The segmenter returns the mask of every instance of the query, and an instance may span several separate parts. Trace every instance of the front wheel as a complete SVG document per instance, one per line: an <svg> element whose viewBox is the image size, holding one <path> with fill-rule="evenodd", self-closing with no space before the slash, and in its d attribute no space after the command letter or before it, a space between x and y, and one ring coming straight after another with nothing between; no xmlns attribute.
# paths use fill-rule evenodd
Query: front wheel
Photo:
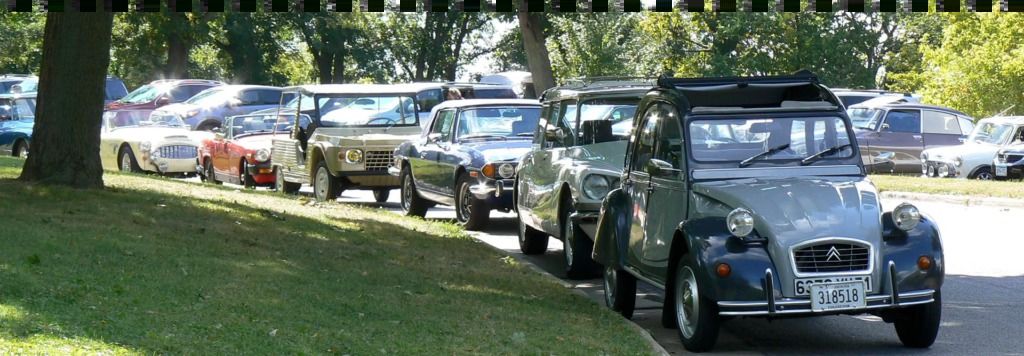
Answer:
<svg viewBox="0 0 1024 356"><path fill-rule="evenodd" d="M315 197L317 201L323 202L336 200L339 195L339 180L330 173L325 161L321 160L318 164L315 175L313 187Z"/></svg>
<svg viewBox="0 0 1024 356"><path fill-rule="evenodd" d="M289 182L285 180L283 171L278 167L274 167L275 177L275 190L281 193L286 194L292 195L296 194L300 190L301 184L297 183Z"/></svg>
<svg viewBox="0 0 1024 356"><path fill-rule="evenodd" d="M23 159L27 159L28 157L30 145L29 142L22 140L17 143L14 150L13 155Z"/></svg>
<svg viewBox="0 0 1024 356"><path fill-rule="evenodd" d="M388 199L390 195L391 190L389 189L375 189L374 188L373 193L374 198L377 203L385 203Z"/></svg>
<svg viewBox="0 0 1024 356"><path fill-rule="evenodd" d="M971 178L981 180L993 180L994 178L991 168L986 166L978 169Z"/></svg>
<svg viewBox="0 0 1024 356"><path fill-rule="evenodd" d="M604 279L605 305L629 320L632 316L635 308L636 288L636 278L632 275L622 270L615 269L614 267L609 266L604 268L603 279Z"/></svg>
<svg viewBox="0 0 1024 356"><path fill-rule="evenodd" d="M940 326L941 316L941 295L940 291L936 291L934 297L934 302L927 304L914 306L899 310L894 323L897 334L904 346L914 348L928 348L934 343Z"/></svg>
<svg viewBox="0 0 1024 356"><path fill-rule="evenodd" d="M457 222L468 230L480 230L489 222L489 210L486 201L475 198L470 190L471 183L468 175L461 175L458 180L456 194L455 206Z"/></svg>
<svg viewBox="0 0 1024 356"><path fill-rule="evenodd" d="M239 167L239 181L241 185L245 188L251 189L255 189L256 185L255 181L252 175L248 174L247 164L243 161Z"/></svg>
<svg viewBox="0 0 1024 356"><path fill-rule="evenodd" d="M214 167L212 162L212 158L206 160L204 166L206 181L218 185L222 183L216 179Z"/></svg>
<svg viewBox="0 0 1024 356"><path fill-rule="evenodd" d="M531 227L525 223L520 215L517 220L519 225L518 234L518 240L521 251L527 255L532 255L543 254L547 249L549 238L546 234Z"/></svg>
<svg viewBox="0 0 1024 356"><path fill-rule="evenodd" d="M424 217L428 209L428 205L426 201L418 195L411 171L408 169L402 169L400 177L401 190L400 188L401 198L400 203L404 215L411 216Z"/></svg>
<svg viewBox="0 0 1024 356"><path fill-rule="evenodd" d="M593 244L578 225L570 217L575 211L571 207L564 214L562 225L563 255L565 262L565 268L567 277L571 279L585 279L595 277L598 271L598 267L591 258Z"/></svg>
<svg viewBox="0 0 1024 356"><path fill-rule="evenodd" d="M689 263L680 260L677 266L673 288L672 302L675 310L676 321L678 325L678 333L685 348L692 352L701 352L710 350L716 343L719 331L719 318L716 304L707 298L703 297L696 277L695 268Z"/></svg>
<svg viewBox="0 0 1024 356"><path fill-rule="evenodd" d="M141 169L138 165L131 148L126 146L120 153L119 162L120 162L119 166L121 172L134 173L140 173Z"/></svg>

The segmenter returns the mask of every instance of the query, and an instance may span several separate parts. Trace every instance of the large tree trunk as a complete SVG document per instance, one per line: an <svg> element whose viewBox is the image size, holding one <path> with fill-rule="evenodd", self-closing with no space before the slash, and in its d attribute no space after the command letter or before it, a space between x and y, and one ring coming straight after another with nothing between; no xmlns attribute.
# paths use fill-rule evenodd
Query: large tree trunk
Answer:
<svg viewBox="0 0 1024 356"><path fill-rule="evenodd" d="M37 109L31 151L22 171L20 180L65 185L82 188L99 188L103 186L101 164L99 154L101 121L104 98L105 78L110 59L110 50L113 16L111 12L88 12L62 13L52 12L47 14L44 36Z"/></svg>
<svg viewBox="0 0 1024 356"><path fill-rule="evenodd" d="M547 89L555 85L552 68L546 44L546 37L543 31L543 19L541 14L527 12L525 1L521 0L519 2L518 19L522 35L523 43L535 90L538 95Z"/></svg>
<svg viewBox="0 0 1024 356"><path fill-rule="evenodd" d="M166 77L174 79L188 79L187 69L189 48L185 40L179 34L174 34L168 37L167 46L167 53L168 57L166 71Z"/></svg>

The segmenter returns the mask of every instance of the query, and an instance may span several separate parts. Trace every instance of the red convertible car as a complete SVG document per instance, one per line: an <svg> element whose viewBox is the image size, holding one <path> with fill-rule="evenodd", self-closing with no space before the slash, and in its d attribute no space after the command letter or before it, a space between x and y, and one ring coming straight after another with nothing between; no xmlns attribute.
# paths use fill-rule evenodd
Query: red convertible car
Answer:
<svg viewBox="0 0 1024 356"><path fill-rule="evenodd" d="M215 130L215 136L202 142L197 159L197 171L204 181L220 184L226 182L242 185L248 188L259 186L274 186L275 176L271 166L271 139L275 132L287 134L291 127L290 123L278 122L276 115L267 114L233 116L226 119L224 128Z"/></svg>

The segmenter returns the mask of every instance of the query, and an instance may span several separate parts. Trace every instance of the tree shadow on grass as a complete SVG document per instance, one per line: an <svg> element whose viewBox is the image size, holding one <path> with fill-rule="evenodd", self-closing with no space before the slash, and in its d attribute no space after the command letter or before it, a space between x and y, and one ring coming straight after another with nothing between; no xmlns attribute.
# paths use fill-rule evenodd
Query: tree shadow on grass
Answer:
<svg viewBox="0 0 1024 356"><path fill-rule="evenodd" d="M540 351L625 352L644 347L642 341L611 314L522 268L511 267L506 259L466 238L453 237L442 228L396 219L365 219L326 209L321 218L288 214L276 209L231 202L219 202L143 190L119 189L88 191L25 184L11 180L0 180L0 216L4 216L0 253L0 340L46 353L90 347L150 353L440 353Z"/></svg>

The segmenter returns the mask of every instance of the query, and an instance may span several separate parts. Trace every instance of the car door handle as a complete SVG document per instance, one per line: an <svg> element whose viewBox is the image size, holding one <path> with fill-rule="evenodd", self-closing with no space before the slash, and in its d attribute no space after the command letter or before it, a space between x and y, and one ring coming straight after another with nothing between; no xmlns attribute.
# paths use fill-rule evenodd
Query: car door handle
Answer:
<svg viewBox="0 0 1024 356"><path fill-rule="evenodd" d="M913 135L912 137L916 139L921 140L922 136L920 135Z"/></svg>
<svg viewBox="0 0 1024 356"><path fill-rule="evenodd" d="M965 138L961 137L959 139L958 137L958 141L961 143L964 143L965 142Z"/></svg>

